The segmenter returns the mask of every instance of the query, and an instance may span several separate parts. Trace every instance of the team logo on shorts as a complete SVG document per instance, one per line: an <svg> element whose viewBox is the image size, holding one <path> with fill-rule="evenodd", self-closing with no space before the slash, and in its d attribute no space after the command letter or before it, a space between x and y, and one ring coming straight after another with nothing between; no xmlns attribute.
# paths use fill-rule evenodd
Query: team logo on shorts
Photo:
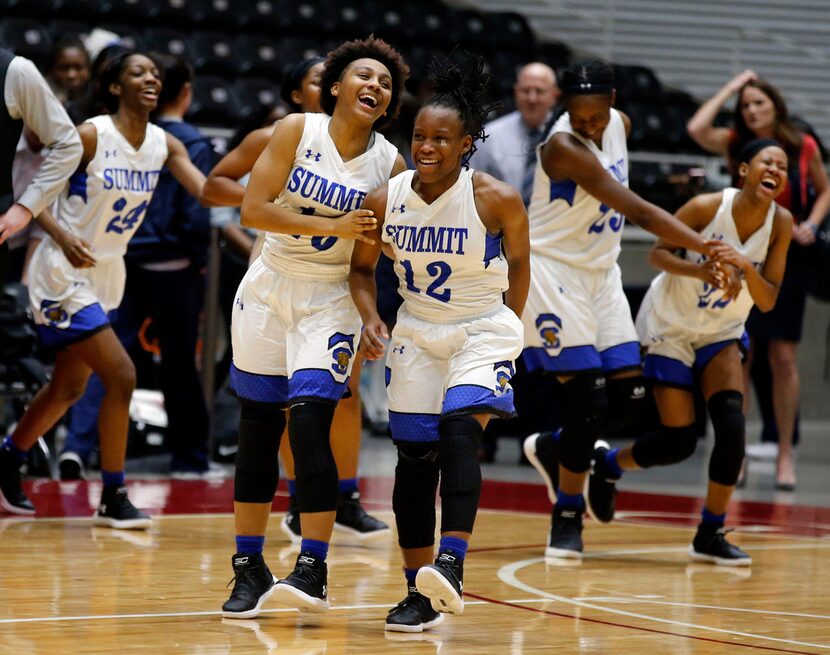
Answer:
<svg viewBox="0 0 830 655"><path fill-rule="evenodd" d="M494 364L495 378L495 383L494 392L497 397L503 395L512 389L508 383L514 374L514 370L513 363L509 361L502 361Z"/></svg>
<svg viewBox="0 0 830 655"><path fill-rule="evenodd" d="M349 364L354 354L354 335L337 332L329 337L328 343L328 347L332 354L333 362L331 368L337 375L347 375Z"/></svg>
<svg viewBox="0 0 830 655"><path fill-rule="evenodd" d="M561 319L557 316L553 314L540 314L536 320L535 323L542 341L542 346L547 350L558 350L561 346L559 335L562 325Z"/></svg>
<svg viewBox="0 0 830 655"><path fill-rule="evenodd" d="M60 305L57 301L43 300L41 304L40 309L49 325L56 328L63 329L69 327L71 321L68 314Z"/></svg>

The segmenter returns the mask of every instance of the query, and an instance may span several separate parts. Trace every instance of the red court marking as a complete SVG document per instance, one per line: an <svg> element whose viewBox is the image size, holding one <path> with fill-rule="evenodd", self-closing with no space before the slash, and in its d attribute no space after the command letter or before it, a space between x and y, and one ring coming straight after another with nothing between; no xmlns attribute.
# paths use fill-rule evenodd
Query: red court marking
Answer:
<svg viewBox="0 0 830 655"><path fill-rule="evenodd" d="M574 615L531 607L478 595L465 591L465 596L489 603L538 613L608 626L651 633L731 646L799 655L818 655L817 653L792 650L760 645L748 644L686 634L651 628L630 625L594 618L578 617Z"/></svg>
<svg viewBox="0 0 830 655"><path fill-rule="evenodd" d="M233 480L210 481L182 481L159 478L147 479L133 478L129 483L131 497L136 505L155 514L231 513L233 509ZM830 508L745 501L735 501L730 508L729 521L732 525L767 525L781 529L783 534L814 537L828 534L830 528L820 528L819 524L830 525ZM37 509L37 517L81 517L91 515L98 501L100 481L61 482L39 479L24 482L24 486ZM703 498L621 491L617 499L617 510L633 512L665 512L690 515L686 517L642 517L649 522L688 526L696 525ZM480 507L487 509L549 514L550 506L544 485L516 482L484 481ZM362 499L367 508L391 510L393 477L374 477L360 479ZM285 511L288 499L281 494L274 501L274 511Z"/></svg>

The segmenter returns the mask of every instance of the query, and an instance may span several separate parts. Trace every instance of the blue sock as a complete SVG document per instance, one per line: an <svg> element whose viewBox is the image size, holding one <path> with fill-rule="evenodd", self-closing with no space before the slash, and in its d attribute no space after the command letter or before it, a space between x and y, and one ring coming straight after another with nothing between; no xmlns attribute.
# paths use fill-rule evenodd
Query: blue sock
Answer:
<svg viewBox="0 0 830 655"><path fill-rule="evenodd" d="M303 538L300 547L301 552L307 552L313 555L322 561L325 561L328 553L329 545L327 542Z"/></svg>
<svg viewBox="0 0 830 655"><path fill-rule="evenodd" d="M552 438L554 442L558 443L560 440L562 429L560 428L551 433L551 438Z"/></svg>
<svg viewBox="0 0 830 655"><path fill-rule="evenodd" d="M358 489L358 478L354 477L356 478L342 479L339 482L339 492L342 494L350 493Z"/></svg>
<svg viewBox="0 0 830 655"><path fill-rule="evenodd" d="M288 492L291 497L295 497L296 495L296 481L294 480L288 480L287 482Z"/></svg>
<svg viewBox="0 0 830 655"><path fill-rule="evenodd" d="M704 507L701 513L702 523L709 525L714 525L720 527L724 525L725 521L726 513L720 515L716 515L711 512Z"/></svg>
<svg viewBox="0 0 830 655"><path fill-rule="evenodd" d="M403 569L408 588L409 587L415 587L415 581L417 573L417 569L411 569L405 568Z"/></svg>
<svg viewBox="0 0 830 655"><path fill-rule="evenodd" d="M454 537L442 537L440 538L439 549L439 554L444 553L448 553L454 555L457 559L461 560L465 559L468 546L468 542L462 539Z"/></svg>
<svg viewBox="0 0 830 655"><path fill-rule="evenodd" d="M112 472L104 471L102 468L101 474L103 483L105 487L122 487L125 483L125 476L124 471Z"/></svg>
<svg viewBox="0 0 830 655"><path fill-rule="evenodd" d="M8 451L12 455L17 459L22 462L26 457L26 452L18 448L14 443L10 435L7 435L0 446L0 449Z"/></svg>
<svg viewBox="0 0 830 655"><path fill-rule="evenodd" d="M569 495L560 490L557 493L557 500L556 504L565 507L569 507L580 508L584 506L584 501L583 494L579 494Z"/></svg>
<svg viewBox="0 0 830 655"><path fill-rule="evenodd" d="M605 465L608 472L613 478L618 478L622 477L624 470L618 465L617 456L619 452L618 448L610 450L605 454Z"/></svg>
<svg viewBox="0 0 830 655"><path fill-rule="evenodd" d="M244 554L262 554L264 547L265 536L258 536L236 535L236 547L237 553Z"/></svg>

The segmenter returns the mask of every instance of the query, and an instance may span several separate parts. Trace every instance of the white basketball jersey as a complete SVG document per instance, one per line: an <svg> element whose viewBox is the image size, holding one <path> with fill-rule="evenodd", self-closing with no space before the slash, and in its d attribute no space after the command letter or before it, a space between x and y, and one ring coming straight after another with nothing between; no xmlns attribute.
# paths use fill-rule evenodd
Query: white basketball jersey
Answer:
<svg viewBox="0 0 830 655"><path fill-rule="evenodd" d="M399 278L399 290L410 313L421 320L442 323L483 316L503 305L502 294L508 287L507 264L501 252L501 236L488 233L478 214L475 204L472 169L462 169L457 182L429 205L411 188L415 171L405 171L389 181L388 194L382 239L391 245L395 253L395 269Z"/></svg>
<svg viewBox="0 0 830 655"><path fill-rule="evenodd" d="M723 291L695 278L663 272L652 281L649 291L651 311L668 323L678 325L701 334L713 334L739 327L745 322L754 303L744 280L742 284L743 290L736 299L725 301ZM722 240L744 255L759 269L763 266L767 255L776 205L772 203L763 225L747 238L746 242L741 242L732 214L732 203L739 189L727 188L722 193L722 201L713 219L702 232L703 238ZM698 263L706 258L697 252L686 251L685 260Z"/></svg>
<svg viewBox="0 0 830 655"><path fill-rule="evenodd" d="M529 225L532 255L552 257L575 267L591 269L609 269L616 261L619 253L624 217L592 196L572 180L553 181L543 170L537 150L537 160L529 212ZM582 137L571 128L569 114L565 113L556 122L546 140L558 133L571 134L595 155L603 167L622 185L628 187L628 155L625 127L619 112L612 108L610 122L603 132L601 149L593 142Z"/></svg>
<svg viewBox="0 0 830 655"><path fill-rule="evenodd" d="M368 192L389 180L398 153L397 149L376 131L373 135L374 142L366 151L354 159L344 162L328 131L331 117L325 114L306 113L304 129L286 185L274 202L280 206L301 213L335 218L359 208ZM348 278L349 267L354 241L331 236L298 236L268 232L261 257L268 267L290 276L326 280L344 280Z"/></svg>
<svg viewBox="0 0 830 655"><path fill-rule="evenodd" d="M137 151L114 126L111 116L101 114L86 121L95 126L97 134L97 148L94 156L85 169L72 175L56 201L56 216L64 227L90 244L98 261L123 257L129 241L142 221L158 182L161 170L168 156L166 133L156 125L148 124L144 140Z"/></svg>

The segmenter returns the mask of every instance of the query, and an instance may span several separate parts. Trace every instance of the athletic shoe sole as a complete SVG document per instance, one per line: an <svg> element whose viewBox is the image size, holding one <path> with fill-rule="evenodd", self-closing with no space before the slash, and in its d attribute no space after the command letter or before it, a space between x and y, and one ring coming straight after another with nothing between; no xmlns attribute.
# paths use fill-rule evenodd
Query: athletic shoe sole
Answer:
<svg viewBox="0 0 830 655"><path fill-rule="evenodd" d="M388 526L384 528L367 532L362 532L349 526L335 522L334 529L348 534L360 540L366 540L375 538L381 536L387 535L391 533L391 528Z"/></svg>
<svg viewBox="0 0 830 655"><path fill-rule="evenodd" d="M278 582L274 588L274 601L281 606L296 608L302 611L307 611L317 613L323 613L330 610L330 605L328 600L324 600L309 595L299 589L284 582Z"/></svg>
<svg viewBox="0 0 830 655"><path fill-rule="evenodd" d="M223 609L221 612L221 617L232 619L246 619L253 618L259 615L261 608L264 603L272 594L278 582L278 579L272 575L272 585L268 590L261 595L255 607L249 610L241 612L231 612Z"/></svg>
<svg viewBox="0 0 830 655"><path fill-rule="evenodd" d="M439 613L436 618L430 621L424 622L418 625L393 624L387 623L385 626L385 631L403 633L419 633L431 628L436 627L444 622L445 618L443 614Z"/></svg>
<svg viewBox="0 0 830 655"><path fill-rule="evenodd" d="M421 594L429 598L433 610L441 613L462 614L464 610L463 598L459 595L450 582L438 571L431 567L427 566L419 569L416 578L416 587Z"/></svg>
<svg viewBox="0 0 830 655"><path fill-rule="evenodd" d="M586 511L591 518L595 521L602 524L607 524L611 522L599 518L591 506L589 490L591 478L593 474L593 467L584 481L583 496L585 500ZM594 450L601 447L610 450L610 444L603 440L597 440L594 445Z"/></svg>
<svg viewBox="0 0 830 655"><path fill-rule="evenodd" d="M302 541L302 535L294 532L289 525L287 520L287 516L284 516L280 522L280 528L282 532L286 535L293 544L300 544Z"/></svg>
<svg viewBox="0 0 830 655"><path fill-rule="evenodd" d="M152 519L148 517L144 518L124 520L120 520L93 514L93 525L100 527L108 527L113 529L128 530L141 530L150 528L152 524Z"/></svg>
<svg viewBox="0 0 830 655"><path fill-rule="evenodd" d="M545 551L545 557L549 558L575 560L582 560L584 554L580 551L570 550L548 546Z"/></svg>
<svg viewBox="0 0 830 655"><path fill-rule="evenodd" d="M523 443L523 450L526 457L542 477L547 487L548 495L551 504L556 504L556 493L551 479L544 467L536 455L536 451L535 447L536 439L542 434L537 432L527 437Z"/></svg>
<svg viewBox="0 0 830 655"><path fill-rule="evenodd" d="M693 545L690 545L688 549L688 556L692 561L709 563L721 566L738 567L746 567L751 566L752 562L751 558L731 559L723 558L699 552L695 550Z"/></svg>
<svg viewBox="0 0 830 655"><path fill-rule="evenodd" d="M32 516L35 514L35 510L14 505L7 500L0 490L0 509L8 513L23 516Z"/></svg>

